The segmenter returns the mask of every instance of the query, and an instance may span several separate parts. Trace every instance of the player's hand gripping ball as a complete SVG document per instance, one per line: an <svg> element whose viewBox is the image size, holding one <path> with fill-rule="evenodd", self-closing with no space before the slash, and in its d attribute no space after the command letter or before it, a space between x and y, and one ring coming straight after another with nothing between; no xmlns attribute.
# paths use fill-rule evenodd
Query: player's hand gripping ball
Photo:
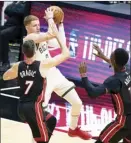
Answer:
<svg viewBox="0 0 131 143"><path fill-rule="evenodd" d="M60 7L56 6L50 6L50 8L54 10L54 18L53 18L55 23L57 24L61 24L59 23L63 22L64 18L64 13L62 9Z"/></svg>

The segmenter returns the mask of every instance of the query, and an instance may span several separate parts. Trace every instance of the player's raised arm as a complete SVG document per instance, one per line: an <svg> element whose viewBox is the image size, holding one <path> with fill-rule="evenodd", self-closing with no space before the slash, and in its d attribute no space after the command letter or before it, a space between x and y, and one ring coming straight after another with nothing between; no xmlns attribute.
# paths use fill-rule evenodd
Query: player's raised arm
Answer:
<svg viewBox="0 0 131 143"><path fill-rule="evenodd" d="M64 28L64 24L62 23L61 22L58 26L59 30L59 34L64 44L65 43L66 45L66 38ZM60 45L56 38L52 38L54 39L50 39L48 42L48 46L53 47L48 50L52 50L53 48L53 50L61 47L60 46Z"/></svg>
<svg viewBox="0 0 131 143"><path fill-rule="evenodd" d="M94 55L104 60L108 63L111 64L111 62L109 58L105 56L98 45L94 44L93 45L93 49L97 50L96 51L96 53L93 53Z"/></svg>
<svg viewBox="0 0 131 143"><path fill-rule="evenodd" d="M46 66L46 68L50 68L58 65L63 62L70 57L69 51L65 43L63 43L61 36L58 31L56 25L51 25L53 32L54 35L56 35L56 38L61 48L61 54L60 54L56 56L51 59L48 59L42 63L44 69Z"/></svg>
<svg viewBox="0 0 131 143"><path fill-rule="evenodd" d="M58 28L59 34L64 44L65 43L66 45L66 38L65 34L63 20L64 22L64 14L63 17L61 21L58 25ZM60 46L60 45L57 39L56 38L52 38L54 39L49 39L51 40L47 41L48 42L48 46L53 47L50 49L49 50L53 49L53 51L56 47L56 49L61 47ZM53 22L55 21L52 19L48 19L48 24L49 25ZM48 31L52 32L52 30L48 25L48 30ZM47 14L48 14L45 10L45 13L47 16L45 16L45 17L49 16ZM48 7L47 11L51 11L50 7L49 9Z"/></svg>
<svg viewBox="0 0 131 143"><path fill-rule="evenodd" d="M23 39L24 41L31 40L32 40L36 43L38 43L50 40L50 39L55 38L55 34L54 36L49 29L48 32L44 33L45 32L40 32L40 26L38 18L34 16L28 16L28 17L24 19L24 24L26 28L27 30L28 28L28 35ZM48 24L49 22L48 26L50 26L50 24L55 24L53 20L53 10L51 11L52 10L47 10L46 13L47 21L49 21ZM33 33L29 31L33 31L33 30L37 33ZM34 24L33 21L36 21ZM50 29L50 28L51 27L47 28ZM32 22L31 20L32 17Z"/></svg>
<svg viewBox="0 0 131 143"><path fill-rule="evenodd" d="M3 76L3 80L11 80L17 78L18 74L18 68L19 62L16 63L9 69L5 72Z"/></svg>
<svg viewBox="0 0 131 143"><path fill-rule="evenodd" d="M93 97L91 98L95 97L94 98L104 94L108 92L108 91L104 85L102 84L98 86L95 87L89 80L87 76L87 67L85 62L81 62L83 63L80 63L79 70L82 82L83 85L88 94L88 96Z"/></svg>
<svg viewBox="0 0 131 143"><path fill-rule="evenodd" d="M48 32L45 33L33 33L29 34L23 39L24 41L31 40L32 40L36 43L38 43L50 40L51 39L56 37Z"/></svg>

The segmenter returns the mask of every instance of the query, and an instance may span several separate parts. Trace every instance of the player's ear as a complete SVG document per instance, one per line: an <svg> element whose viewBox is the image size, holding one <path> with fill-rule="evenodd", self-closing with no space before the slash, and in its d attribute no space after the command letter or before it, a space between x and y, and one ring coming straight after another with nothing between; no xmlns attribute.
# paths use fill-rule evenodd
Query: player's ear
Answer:
<svg viewBox="0 0 131 143"><path fill-rule="evenodd" d="M117 68L117 65L115 59L114 62L114 67Z"/></svg>

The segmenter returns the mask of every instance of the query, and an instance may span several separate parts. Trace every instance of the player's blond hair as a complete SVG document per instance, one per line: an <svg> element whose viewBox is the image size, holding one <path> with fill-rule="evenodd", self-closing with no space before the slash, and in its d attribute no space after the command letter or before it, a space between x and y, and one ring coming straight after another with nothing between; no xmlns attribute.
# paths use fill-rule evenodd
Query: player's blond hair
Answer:
<svg viewBox="0 0 131 143"><path fill-rule="evenodd" d="M32 22L30 21L38 20L40 19L36 16L32 15L29 15L25 17L24 20L24 26L26 26Z"/></svg>

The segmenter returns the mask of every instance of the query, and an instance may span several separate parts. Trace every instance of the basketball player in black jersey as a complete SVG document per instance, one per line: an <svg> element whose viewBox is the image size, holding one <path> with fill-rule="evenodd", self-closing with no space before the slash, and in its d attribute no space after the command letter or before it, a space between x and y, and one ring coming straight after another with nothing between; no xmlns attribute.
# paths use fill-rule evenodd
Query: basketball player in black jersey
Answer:
<svg viewBox="0 0 131 143"><path fill-rule="evenodd" d="M111 55L110 59L106 58L103 54L100 49L97 45L92 46L97 50L97 54L94 55L98 56L106 61L113 67L114 71L114 75L109 77L104 82L104 83L96 87L92 85L87 76L86 71L87 73L86 63L82 62L79 67L79 70L84 88L85 88L89 96L93 98L96 97L100 96L107 93L110 93L117 116L115 120L106 126L100 134L100 135L96 143L117 143L122 139L124 139L123 143L131 143L131 75L130 70L126 67L129 57L128 53L123 49L121 48L116 49Z"/></svg>
<svg viewBox="0 0 131 143"><path fill-rule="evenodd" d="M18 82L20 86L20 91L21 97L20 95L18 110L20 118L22 119L29 124L30 128L31 128L34 139L37 143L48 143L54 129L56 125L56 118L46 111L43 112L42 105L43 100L44 102L44 97L46 86L46 79L44 73L45 71L54 66L56 66L62 62L69 58L69 51L66 46L62 41L60 36L56 27L53 26L54 34L61 47L62 51L61 54L60 54L56 56L51 59L48 59L43 62L37 61L35 59L35 44L32 40L26 41L24 43L22 47L22 49L26 59L25 60L15 64L8 71L4 73L3 78L5 80L10 80L16 78L18 78Z"/></svg>

